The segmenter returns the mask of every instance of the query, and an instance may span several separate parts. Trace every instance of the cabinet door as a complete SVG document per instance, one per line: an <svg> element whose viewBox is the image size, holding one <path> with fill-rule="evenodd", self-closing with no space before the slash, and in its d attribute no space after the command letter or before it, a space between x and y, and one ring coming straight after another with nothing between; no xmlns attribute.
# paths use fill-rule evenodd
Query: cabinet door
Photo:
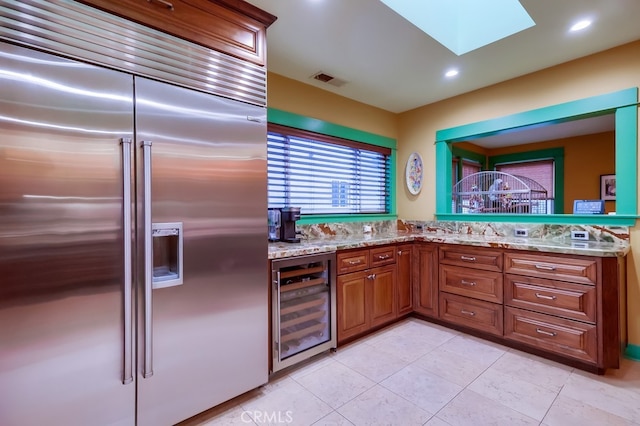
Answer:
<svg viewBox="0 0 640 426"><path fill-rule="evenodd" d="M428 244L421 244L416 247L417 256L414 269L415 284L414 291L416 296L414 299L414 311L420 314L436 317L438 316L438 278L437 261L438 257L437 246Z"/></svg>
<svg viewBox="0 0 640 426"><path fill-rule="evenodd" d="M412 276L413 254L414 252L412 244L405 244L397 246L397 259L396 263L397 273L397 314L400 316L409 313L413 310L413 300L412 296L413 292L412 285Z"/></svg>
<svg viewBox="0 0 640 426"><path fill-rule="evenodd" d="M338 293L337 300L338 341L340 342L365 331L369 328L369 323L366 306L367 306L366 287L370 284L366 273L362 272L355 273L338 276L337 281L337 289Z"/></svg>
<svg viewBox="0 0 640 426"><path fill-rule="evenodd" d="M395 265L385 266L386 267L375 268L368 271L367 279L369 282L371 298L368 306L370 310L370 326L372 327L392 321L396 318L396 270Z"/></svg>

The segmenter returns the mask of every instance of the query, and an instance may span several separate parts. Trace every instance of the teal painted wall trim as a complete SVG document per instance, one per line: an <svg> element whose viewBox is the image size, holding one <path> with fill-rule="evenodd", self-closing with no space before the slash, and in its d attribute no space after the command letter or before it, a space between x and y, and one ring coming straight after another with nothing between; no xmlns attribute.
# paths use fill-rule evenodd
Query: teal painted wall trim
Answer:
<svg viewBox="0 0 640 426"><path fill-rule="evenodd" d="M467 150L459 148L455 146L452 146L452 157L456 157L458 158L465 159L480 163L483 170L487 169L487 159L486 155Z"/></svg>
<svg viewBox="0 0 640 426"><path fill-rule="evenodd" d="M436 143L445 141L453 142L501 133L505 131L536 124L549 123L555 123L593 116L601 115L612 112L616 109L627 106L637 105L638 99L638 88L628 88L620 91L541 108L494 119L469 124L436 131Z"/></svg>
<svg viewBox="0 0 640 426"><path fill-rule="evenodd" d="M389 213L385 215L370 215L364 214L342 215L318 215L302 216L298 223L305 224L359 221L388 220L397 218L397 178L396 174L397 168L397 143L395 139L359 130L313 118L307 117L297 114L272 108L267 108L267 118L268 122L313 132L383 147L391 149L389 169Z"/></svg>
<svg viewBox="0 0 640 426"><path fill-rule="evenodd" d="M452 151L449 144L442 143L435 146L436 150L436 212L451 212L452 188L451 181L452 183ZM444 165L449 165L446 167L442 166Z"/></svg>
<svg viewBox="0 0 640 426"><path fill-rule="evenodd" d="M436 220L440 221L485 222L502 222L552 224L561 224L617 226L634 226L638 216L632 215L625 216L621 215L560 215L556 214L552 215L539 215L489 214L491 213L481 214L436 213Z"/></svg>
<svg viewBox="0 0 640 426"><path fill-rule="evenodd" d="M392 149L397 149L397 142L395 139L335 124L317 119L304 116L272 108L267 108L267 118L268 122L328 135L384 147Z"/></svg>
<svg viewBox="0 0 640 426"><path fill-rule="evenodd" d="M630 107L619 108L616 112L615 149L615 172L617 176L616 183L616 213L636 213L638 188L637 184L638 180L638 167L637 163L638 153L637 143L638 137L638 109L635 105Z"/></svg>
<svg viewBox="0 0 640 426"><path fill-rule="evenodd" d="M376 221L397 220L397 215L393 214L361 214L355 215L321 215L303 216L296 222L299 224L303 224L307 225L310 224L327 223L350 222L371 222Z"/></svg>
<svg viewBox="0 0 640 426"><path fill-rule="evenodd" d="M640 346L636 345L629 344L626 349L625 352L625 357L640 362Z"/></svg>
<svg viewBox="0 0 640 426"><path fill-rule="evenodd" d="M523 152L492 156L488 158L488 169L492 171L497 164L550 159L554 160L555 173L554 186L554 214L564 214L564 148L551 148L549 149Z"/></svg>
<svg viewBox="0 0 640 426"><path fill-rule="evenodd" d="M519 222L525 221L537 223L580 224L594 224L628 226L635 226L637 217L638 167L638 88L634 87L616 92L565 103L494 119L436 131L436 220L459 220ZM541 216L506 214L452 214L451 197L451 151L453 142L472 139L527 126L547 123L551 124L581 119L615 112L616 145L615 149L617 186L616 215L599 215L585 216L554 214ZM556 192L556 199L561 200L560 194Z"/></svg>

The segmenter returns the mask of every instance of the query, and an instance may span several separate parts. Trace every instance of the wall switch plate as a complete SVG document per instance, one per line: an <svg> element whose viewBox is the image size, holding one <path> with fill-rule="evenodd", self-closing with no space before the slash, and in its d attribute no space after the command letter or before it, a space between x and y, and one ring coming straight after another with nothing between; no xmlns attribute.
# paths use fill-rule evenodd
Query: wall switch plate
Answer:
<svg viewBox="0 0 640 426"><path fill-rule="evenodd" d="M526 229L520 228L516 228L515 231L515 236L518 237L528 237L528 230Z"/></svg>
<svg viewBox="0 0 640 426"><path fill-rule="evenodd" d="M571 231L571 239L574 240L589 240L589 233L586 231Z"/></svg>

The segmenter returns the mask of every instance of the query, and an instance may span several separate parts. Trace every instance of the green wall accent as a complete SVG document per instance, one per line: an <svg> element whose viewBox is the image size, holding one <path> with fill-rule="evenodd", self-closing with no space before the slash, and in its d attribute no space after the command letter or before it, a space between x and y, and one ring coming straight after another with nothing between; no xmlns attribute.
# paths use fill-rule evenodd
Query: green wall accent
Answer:
<svg viewBox="0 0 640 426"><path fill-rule="evenodd" d="M638 87L515 114L508 116L436 131L436 219L441 220L466 220L512 222L526 221L534 223L583 224L634 226L637 218L637 184L638 172L637 168L638 108ZM458 141L471 140L531 125L552 124L603 115L615 113L616 169L617 185L616 215L532 215L498 214L453 214L451 203L451 176L452 144Z"/></svg>
<svg viewBox="0 0 640 426"><path fill-rule="evenodd" d="M626 349L625 352L625 357L640 362L640 346L636 345L629 344Z"/></svg>
<svg viewBox="0 0 640 426"><path fill-rule="evenodd" d="M268 122L327 135L383 147L391 149L389 169L390 176L389 181L390 188L389 199L389 214L363 214L341 215L324 215L302 216L298 223L305 224L336 222L369 221L397 219L397 198L396 185L397 155L397 143L395 139L312 118L285 111L267 107L267 118Z"/></svg>
<svg viewBox="0 0 640 426"><path fill-rule="evenodd" d="M549 159L553 159L555 164L554 195L554 213L561 214L564 212L564 148L551 148L549 149L523 152L492 156L488 157L489 170L493 170L496 164Z"/></svg>

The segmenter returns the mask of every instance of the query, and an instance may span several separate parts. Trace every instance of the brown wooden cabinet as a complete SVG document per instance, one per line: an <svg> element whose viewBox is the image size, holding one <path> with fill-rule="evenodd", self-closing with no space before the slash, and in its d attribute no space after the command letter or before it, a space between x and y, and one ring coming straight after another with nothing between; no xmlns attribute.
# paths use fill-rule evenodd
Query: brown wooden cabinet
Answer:
<svg viewBox="0 0 640 426"><path fill-rule="evenodd" d="M266 28L275 21L276 17L250 4L240 0L80 0L81 2L158 30L260 65L266 65Z"/></svg>
<svg viewBox="0 0 640 426"><path fill-rule="evenodd" d="M343 275L338 275L337 280L337 317L338 325L337 329L338 337L338 342L365 332L370 328L367 305L367 281L366 274L359 272Z"/></svg>
<svg viewBox="0 0 640 426"><path fill-rule="evenodd" d="M413 311L413 272L412 272L414 261L414 244L402 244L397 246L396 250L397 254L396 266L397 274L397 293L396 297L397 303L397 312L398 316L409 314Z"/></svg>
<svg viewBox="0 0 640 426"><path fill-rule="evenodd" d="M338 339L339 343L368 331L373 328L389 323L397 318L396 293L396 246L385 246L369 249L337 252L338 275L337 280L338 298L337 302Z"/></svg>
<svg viewBox="0 0 640 426"><path fill-rule="evenodd" d="M440 318L458 325L501 336L503 332L503 277L502 273L503 255L502 251L466 246L456 246L442 245L439 250L439 293Z"/></svg>
<svg viewBox="0 0 640 426"><path fill-rule="evenodd" d="M413 307L414 311L422 315L433 317L437 317L439 308L438 297L438 252L437 245L427 243L417 244L415 251L415 259L413 271L414 279L414 303Z"/></svg>
<svg viewBox="0 0 640 426"><path fill-rule="evenodd" d="M505 337L510 340L520 342L545 351L591 364L600 371L610 367L617 368L619 364L620 349L619 294L618 258L606 258L507 251L505 255Z"/></svg>

